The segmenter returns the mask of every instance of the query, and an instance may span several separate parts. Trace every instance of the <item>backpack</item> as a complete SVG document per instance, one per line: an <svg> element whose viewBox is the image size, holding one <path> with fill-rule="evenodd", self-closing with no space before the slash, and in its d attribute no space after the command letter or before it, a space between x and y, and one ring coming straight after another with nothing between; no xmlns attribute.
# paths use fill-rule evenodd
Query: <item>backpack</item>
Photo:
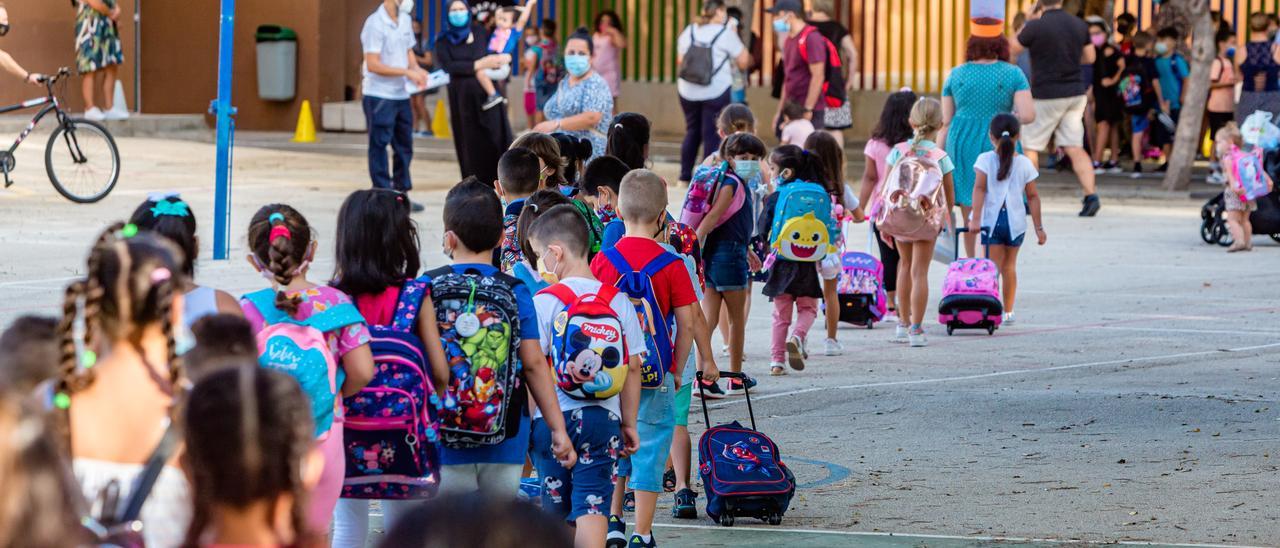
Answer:
<svg viewBox="0 0 1280 548"><path fill-rule="evenodd" d="M709 43L701 43L696 38L697 25L690 25L689 29L690 45L683 57L679 70L678 77L693 84L704 86L709 85L717 74L729 60L729 55L722 61L718 65L714 63L714 44L729 27L725 24L721 29L712 39Z"/></svg>
<svg viewBox="0 0 1280 548"><path fill-rule="evenodd" d="M265 327L255 335L259 352L258 362L260 366L289 374L297 380L310 401L316 439L326 439L339 409L339 390L345 378L336 358L330 350L326 333L364 321L356 307L349 302L332 305L322 313L314 314L305 320L297 320L275 307L276 291L269 288L246 295L244 298L254 305L263 318Z"/></svg>
<svg viewBox="0 0 1280 548"><path fill-rule="evenodd" d="M1244 200L1255 200L1267 195L1270 191L1265 170L1260 155L1254 152L1247 152L1233 146L1226 159L1227 163L1232 172L1234 181L1232 190Z"/></svg>
<svg viewBox="0 0 1280 548"><path fill-rule="evenodd" d="M878 207L873 216L876 224L880 231L905 240L933 240L943 227L946 210L942 171L938 164L944 153L938 149L920 149L907 142L897 146L900 156L891 168L879 188Z"/></svg>
<svg viewBox="0 0 1280 548"><path fill-rule="evenodd" d="M824 81L821 95L827 107L838 108L844 105L848 99L845 80L842 68L842 62L837 48L824 36L819 33L816 27L809 26L799 35L798 52L804 63L809 64L808 55L806 44L808 38L815 34L823 41L827 53L824 71Z"/></svg>
<svg viewBox="0 0 1280 548"><path fill-rule="evenodd" d="M500 259L500 268L504 271L510 271L515 264L523 259L523 253L518 244L517 233L517 224L519 216L515 214L504 214L504 231L502 241L499 247Z"/></svg>
<svg viewBox="0 0 1280 548"><path fill-rule="evenodd" d="M444 267L424 274L431 285L431 296L436 312L436 319L450 372L449 379L441 399L440 420L440 438L447 447L458 449L499 444L519 432L521 415L528 395L521 384L519 356L519 310L515 289L523 282L500 272L484 276L474 269L459 274L451 267Z"/></svg>
<svg viewBox="0 0 1280 548"><path fill-rule="evenodd" d="M571 202L587 224L588 232L588 262L601 250L604 232L604 225L591 207L581 200L575 199Z"/></svg>
<svg viewBox="0 0 1280 548"><path fill-rule="evenodd" d="M698 227L714 205L718 193L726 177L730 176L728 162L722 162L718 167L698 166L694 171L680 215L679 222L692 227ZM729 220L743 207L748 188L736 175L732 175L739 183L729 207L712 228L717 228Z"/></svg>
<svg viewBox="0 0 1280 548"><path fill-rule="evenodd" d="M1132 72L1122 77L1117 89L1120 96L1128 108L1137 108L1142 106L1144 101L1143 86L1142 75Z"/></svg>
<svg viewBox="0 0 1280 548"><path fill-rule="evenodd" d="M629 356L623 335L622 323L611 304L618 291L616 287L603 285L596 294L578 295L565 284L557 284L538 292L555 297L567 307L555 316L552 326L550 359L558 389L572 399L591 401L608 399L620 393L627 377Z"/></svg>
<svg viewBox="0 0 1280 548"><path fill-rule="evenodd" d="M693 259L700 287L705 291L705 272L700 243L695 230L688 225L675 221L668 221L668 243L681 255L687 256Z"/></svg>
<svg viewBox="0 0 1280 548"><path fill-rule="evenodd" d="M632 267L623 255L613 247L604 251L603 255L619 273L619 278L615 285L629 297L636 311L640 325L645 334L646 351L641 371L642 388L660 388L673 360L673 348L674 314L668 313L663 315L654 292L652 278L669 265L681 260L676 255L665 251L638 270Z"/></svg>
<svg viewBox="0 0 1280 548"><path fill-rule="evenodd" d="M795 181L779 186L770 233L770 245L780 258L796 262L818 262L828 254L837 252L835 242L839 234L839 228L832 215L831 196L820 184L801 181Z"/></svg>
<svg viewBox="0 0 1280 548"><path fill-rule="evenodd" d="M558 84L562 77L561 63L559 57L558 48L553 41L544 40L540 46L542 51L540 58L540 68L542 75L542 79L545 84L552 85Z"/></svg>
<svg viewBox="0 0 1280 548"><path fill-rule="evenodd" d="M400 288L391 288L399 293L394 316L391 325L370 325L371 339L370 347L375 365L374 376L368 385L353 396L344 398L344 443L346 467L341 496L345 498L398 500L428 498L436 492L439 482L438 426L436 412L439 402L432 381L430 364L423 351L424 345L415 330L418 314L427 291L425 282L411 279Z"/></svg>

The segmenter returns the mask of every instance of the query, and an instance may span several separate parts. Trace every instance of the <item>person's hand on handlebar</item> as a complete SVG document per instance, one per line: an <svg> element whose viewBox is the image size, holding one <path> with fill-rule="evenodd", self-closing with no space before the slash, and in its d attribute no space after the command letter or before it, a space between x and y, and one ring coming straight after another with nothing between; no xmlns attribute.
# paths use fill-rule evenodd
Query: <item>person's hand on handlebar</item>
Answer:
<svg viewBox="0 0 1280 548"><path fill-rule="evenodd" d="M37 73L29 73L25 79L27 83L38 86L43 84L47 79L48 77L45 75Z"/></svg>

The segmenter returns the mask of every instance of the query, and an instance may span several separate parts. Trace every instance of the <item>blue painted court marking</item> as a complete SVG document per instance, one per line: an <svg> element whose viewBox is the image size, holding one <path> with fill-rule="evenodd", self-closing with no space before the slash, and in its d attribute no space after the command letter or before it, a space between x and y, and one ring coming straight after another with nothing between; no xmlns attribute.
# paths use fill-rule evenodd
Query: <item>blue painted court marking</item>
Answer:
<svg viewBox="0 0 1280 548"><path fill-rule="evenodd" d="M850 477L850 469L834 463L792 456L784 458L784 462L797 462L817 466L827 471L826 477L816 480L796 484L796 489L811 489L836 483Z"/></svg>

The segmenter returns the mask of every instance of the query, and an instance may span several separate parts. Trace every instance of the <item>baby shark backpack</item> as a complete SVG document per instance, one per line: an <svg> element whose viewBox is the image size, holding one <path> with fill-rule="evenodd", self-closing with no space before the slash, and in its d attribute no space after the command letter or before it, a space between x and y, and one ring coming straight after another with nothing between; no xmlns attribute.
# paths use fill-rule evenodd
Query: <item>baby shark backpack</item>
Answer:
<svg viewBox="0 0 1280 548"><path fill-rule="evenodd" d="M798 180L780 185L770 233L770 245L780 258L796 262L819 262L828 254L837 252L835 242L839 234L839 228L831 213L831 197L820 184Z"/></svg>

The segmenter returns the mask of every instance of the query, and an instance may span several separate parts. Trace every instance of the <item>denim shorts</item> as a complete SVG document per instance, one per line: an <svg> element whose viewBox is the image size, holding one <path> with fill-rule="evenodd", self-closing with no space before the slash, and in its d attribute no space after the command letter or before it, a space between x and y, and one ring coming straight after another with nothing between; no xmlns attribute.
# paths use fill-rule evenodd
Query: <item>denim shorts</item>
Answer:
<svg viewBox="0 0 1280 548"><path fill-rule="evenodd" d="M746 289L749 279L749 267L747 257L748 248L745 243L733 241L719 241L713 243L703 250L704 267L707 285L719 292L734 291Z"/></svg>
<svg viewBox="0 0 1280 548"><path fill-rule="evenodd" d="M1007 209L1002 208L994 227L983 227L981 237L983 246L998 245L1012 247L1020 247L1024 241L1025 233L1019 235L1016 239L1012 238Z"/></svg>
<svg viewBox="0 0 1280 548"><path fill-rule="evenodd" d="M563 413L567 431L578 455L578 460L572 469L564 469L551 452L551 433L543 419L533 421L531 457L542 483L542 509L571 523L585 515L608 515L617 473L617 454L621 447L620 421L618 416L603 407L591 405Z"/></svg>
<svg viewBox="0 0 1280 548"><path fill-rule="evenodd" d="M663 476L673 437L675 424L674 401L675 397L674 378L668 374L661 387L653 389L642 389L637 418L637 428L640 440L639 449L629 458L630 468L628 485L631 489L659 493L663 492Z"/></svg>
<svg viewBox="0 0 1280 548"><path fill-rule="evenodd" d="M1149 117L1145 114L1142 115L1130 114L1131 122L1131 131L1134 133L1140 133L1145 132L1149 129L1150 123Z"/></svg>

